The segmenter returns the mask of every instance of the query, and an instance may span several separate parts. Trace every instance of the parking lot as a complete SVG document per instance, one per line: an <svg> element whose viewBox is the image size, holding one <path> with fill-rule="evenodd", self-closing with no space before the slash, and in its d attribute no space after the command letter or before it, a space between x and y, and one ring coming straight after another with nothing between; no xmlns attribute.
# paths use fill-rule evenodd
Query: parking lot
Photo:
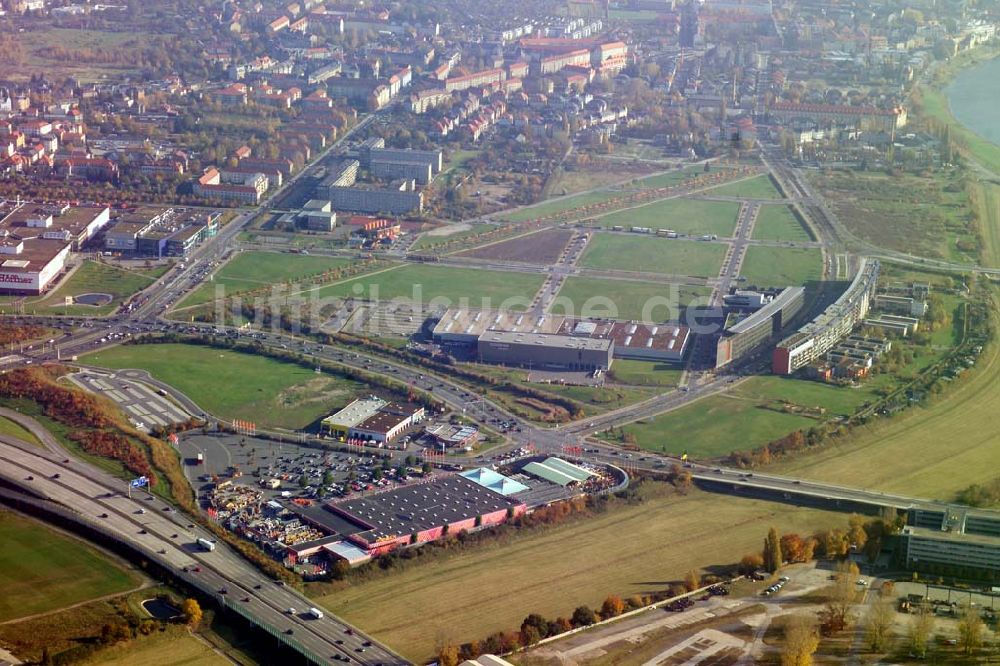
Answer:
<svg viewBox="0 0 1000 666"><path fill-rule="evenodd" d="M164 427L188 421L190 415L167 397L166 392L152 387L127 375L127 371L107 373L90 370L82 370L69 376L72 382L88 391L107 397L118 405L137 428L148 432L157 426Z"/></svg>

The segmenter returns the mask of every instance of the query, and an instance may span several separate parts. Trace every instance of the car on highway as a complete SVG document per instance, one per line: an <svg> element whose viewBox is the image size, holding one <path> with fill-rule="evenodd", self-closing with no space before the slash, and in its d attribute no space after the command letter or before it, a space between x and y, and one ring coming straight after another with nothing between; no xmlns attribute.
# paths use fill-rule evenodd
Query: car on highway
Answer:
<svg viewBox="0 0 1000 666"><path fill-rule="evenodd" d="M108 518L108 514L106 513L102 513L98 516L103 519L104 519Z"/></svg>

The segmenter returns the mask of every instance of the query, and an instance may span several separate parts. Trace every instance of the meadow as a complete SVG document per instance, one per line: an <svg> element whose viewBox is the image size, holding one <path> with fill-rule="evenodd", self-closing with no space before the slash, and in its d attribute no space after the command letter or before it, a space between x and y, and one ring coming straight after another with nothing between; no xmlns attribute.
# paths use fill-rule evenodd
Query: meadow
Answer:
<svg viewBox="0 0 1000 666"><path fill-rule="evenodd" d="M693 199L671 198L616 212L598 218L599 224L608 227L617 225L625 227L634 226L656 229L670 229L684 234L695 235L714 234L723 237L729 237L734 233L739 204L732 202L722 202Z"/></svg>
<svg viewBox="0 0 1000 666"><path fill-rule="evenodd" d="M73 274L51 293L40 298L25 300L24 307L26 313L36 313L40 315L56 314L101 316L111 313L127 298L148 287L167 270L164 266L137 270L122 268L109 264L86 260L77 268ZM99 293L112 295L112 300L106 305L96 306L80 304L66 305L66 298L90 293Z"/></svg>
<svg viewBox="0 0 1000 666"><path fill-rule="evenodd" d="M748 199L779 199L783 198L768 174L758 176L719 186L706 191L706 195L730 196Z"/></svg>
<svg viewBox="0 0 1000 666"><path fill-rule="evenodd" d="M790 207L783 205L765 205L760 208L753 230L752 238L760 240L795 241L812 241L811 236L793 213Z"/></svg>
<svg viewBox="0 0 1000 666"><path fill-rule="evenodd" d="M725 246L720 244L682 241L656 237L607 234L594 234L579 262L580 266L589 268L710 277L718 275L725 252Z"/></svg>
<svg viewBox="0 0 1000 666"><path fill-rule="evenodd" d="M0 622L59 609L69 605L107 595L125 592L138 584L138 579L99 552L80 541L55 531L34 520L4 511L0 511L0 589Z"/></svg>
<svg viewBox="0 0 1000 666"><path fill-rule="evenodd" d="M819 249L813 249L757 246L749 246L746 251L741 273L746 279L745 284L749 285L779 287L794 285L803 285L807 282L819 280L822 274L822 255Z"/></svg>
<svg viewBox="0 0 1000 666"><path fill-rule="evenodd" d="M361 383L328 374L317 374L312 370L290 363L255 355L194 345L176 344L122 345L85 356L85 363L114 369L137 368L147 370L153 377L178 389L209 413L227 420L246 419L264 426L292 429L304 428L318 419L345 405L366 389Z"/></svg>

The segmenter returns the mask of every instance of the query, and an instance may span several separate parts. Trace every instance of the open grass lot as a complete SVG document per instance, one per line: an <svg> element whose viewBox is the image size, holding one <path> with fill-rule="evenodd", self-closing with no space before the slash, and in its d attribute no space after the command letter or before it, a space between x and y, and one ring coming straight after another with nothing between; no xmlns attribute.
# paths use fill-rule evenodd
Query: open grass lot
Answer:
<svg viewBox="0 0 1000 666"><path fill-rule="evenodd" d="M549 617L569 616L580 603L597 607L608 594L631 595L661 589L693 567L735 563L746 552L759 550L762 538L772 524L781 531L808 532L843 523L843 515L695 492L684 497L651 499L636 505L619 507L594 517L520 535L511 542L475 548L427 566L415 566L399 573L356 585L318 600L321 604L420 662L430 658L438 640L476 640L496 631L514 629L530 611Z"/></svg>
<svg viewBox="0 0 1000 666"><path fill-rule="evenodd" d="M546 384L531 384L530 387L575 400L583 404L585 413L591 415L625 407L655 396L659 391L649 388L617 387L613 386L599 387L572 385Z"/></svg>
<svg viewBox="0 0 1000 666"><path fill-rule="evenodd" d="M41 445L36 436L16 422L10 419L4 417L0 417L0 435L14 437L28 443L40 446Z"/></svg>
<svg viewBox="0 0 1000 666"><path fill-rule="evenodd" d="M1000 267L1000 185L993 182L980 181L973 184L970 188L970 199L973 207L977 212L981 221L979 226L982 243L980 254L980 261L982 265L992 267Z"/></svg>
<svg viewBox="0 0 1000 666"><path fill-rule="evenodd" d="M564 211L606 201L620 195L618 192L607 190L600 190L595 192L586 192L557 198L507 213L501 213L495 216L501 219L517 222L528 220L550 215Z"/></svg>
<svg viewBox="0 0 1000 666"><path fill-rule="evenodd" d="M499 226L495 224L479 224L471 225L463 223L459 223L436 228L428 232L423 233L411 247L412 250L417 251L441 244L460 240L467 237L491 231Z"/></svg>
<svg viewBox="0 0 1000 666"><path fill-rule="evenodd" d="M726 248L723 244L690 242L651 236L644 236L598 233L592 237L579 263L583 267L602 269L620 270L709 277L718 275Z"/></svg>
<svg viewBox="0 0 1000 666"><path fill-rule="evenodd" d="M768 174L762 175L713 188L707 191L706 195L731 196L749 199L779 199L783 198Z"/></svg>
<svg viewBox="0 0 1000 666"><path fill-rule="evenodd" d="M598 222L604 226L636 226L657 229L669 229L682 233L693 235L713 234L726 237L731 236L735 228L739 205L734 202L724 202L673 198L659 201L634 208L617 212L598 218Z"/></svg>
<svg viewBox="0 0 1000 666"><path fill-rule="evenodd" d="M677 320L685 308L693 303L704 304L711 290L705 287L580 277L568 277L551 309L552 313L580 316L631 319L659 322Z"/></svg>
<svg viewBox="0 0 1000 666"><path fill-rule="evenodd" d="M86 82L98 81L102 76L118 75L139 69L138 57L144 46L154 39L151 35L129 31L119 32L112 31L46 27L45 29L33 30L23 35L26 40L23 61L15 68L10 68L11 73L26 79L32 74L45 74L58 77L75 76ZM61 47L72 50L83 49L112 49L121 53L122 57L116 62L74 62L58 58L48 50L56 47Z"/></svg>
<svg viewBox="0 0 1000 666"><path fill-rule="evenodd" d="M705 172L703 166L690 166L682 169L678 169L664 173L641 178L631 185L632 187L643 188L657 188L681 183ZM721 169L716 168L717 171Z"/></svg>
<svg viewBox="0 0 1000 666"><path fill-rule="evenodd" d="M353 297L386 300L400 297L420 299L426 306L434 300L456 304L466 298L470 307L497 307L509 299L513 299L510 309L520 310L526 308L544 280L542 275L436 266L423 264L398 267L326 286L319 290L319 297Z"/></svg>
<svg viewBox="0 0 1000 666"><path fill-rule="evenodd" d="M801 241L808 241L812 240L811 236L795 216L790 207L783 205L765 205L760 208L753 230L752 238L760 240Z"/></svg>
<svg viewBox="0 0 1000 666"><path fill-rule="evenodd" d="M585 165L562 169L552 176L546 186L546 190L550 197L558 197L616 184L625 181L631 177L641 177L657 169L641 163L633 164L616 164L612 167L608 164L597 162L593 162Z"/></svg>
<svg viewBox="0 0 1000 666"><path fill-rule="evenodd" d="M47 528L39 522L5 511L0 511L0 616L0 622L29 615L51 611L73 604L106 595L124 592L136 586L137 579L95 550L81 542Z"/></svg>
<svg viewBox="0 0 1000 666"><path fill-rule="evenodd" d="M794 430L811 427L819 422L808 417L763 407L761 399L732 395L717 395L707 397L685 407L651 418L641 420L623 427L623 431L634 435L639 446L648 450L679 455L686 450L692 457L701 459L725 456L733 451L750 449L786 435ZM620 442L619 431L606 436L612 442Z"/></svg>
<svg viewBox="0 0 1000 666"><path fill-rule="evenodd" d="M820 249L788 248L781 247L751 246L747 249L740 274L747 278L746 285L775 286L802 285L809 281L820 280L822 273L822 255Z"/></svg>
<svg viewBox="0 0 1000 666"><path fill-rule="evenodd" d="M165 267L137 270L130 270L107 264L87 260L66 280L55 290L43 298L25 301L25 313L50 314L87 315L98 316L110 313L128 297L149 286L166 271ZM65 299L69 296L76 296L89 293L100 293L109 294L114 298L108 305L96 306L78 304L66 306Z"/></svg>
<svg viewBox="0 0 1000 666"><path fill-rule="evenodd" d="M988 417L1000 406L1000 347L994 342L987 346L979 358L974 371L961 381L950 385L944 395L927 406L913 407L892 418L858 430L847 440L775 465L772 469L777 473L800 474L805 477L922 497L953 500L955 492L973 483L984 483L999 476L996 442L1000 440L1000 419Z"/></svg>
<svg viewBox="0 0 1000 666"><path fill-rule="evenodd" d="M202 285L181 302L180 307L198 305L215 300L220 288L222 296L229 296L271 285L303 280L349 264L350 260L342 258L301 255L275 252L251 251L238 254L214 274L213 280Z"/></svg>
<svg viewBox="0 0 1000 666"><path fill-rule="evenodd" d="M926 177L909 174L889 174L880 172L830 171L810 172L810 179L826 199L843 224L855 235L878 246L928 257L961 262L972 262L978 258L978 243L969 225L971 207L960 174L957 170L952 172L939 172Z"/></svg>
<svg viewBox="0 0 1000 666"><path fill-rule="evenodd" d="M679 365L650 361L615 359L609 372L609 376L614 382L627 385L667 387L678 386L683 369Z"/></svg>
<svg viewBox="0 0 1000 666"><path fill-rule="evenodd" d="M178 631L171 631L170 633L150 636L124 645L113 647L101 652L95 659L86 661L89 666L133 666L137 664L155 664L159 666L225 666L233 662L214 651L211 646L189 634Z"/></svg>
<svg viewBox="0 0 1000 666"><path fill-rule="evenodd" d="M117 369L126 368L146 369L152 376L177 388L210 413L228 420L239 418L274 427L297 429L305 427L336 409L342 407L364 390L362 384L327 374L318 375L311 370L270 358L194 345L174 344L150 344L121 346L85 356L87 364Z"/></svg>

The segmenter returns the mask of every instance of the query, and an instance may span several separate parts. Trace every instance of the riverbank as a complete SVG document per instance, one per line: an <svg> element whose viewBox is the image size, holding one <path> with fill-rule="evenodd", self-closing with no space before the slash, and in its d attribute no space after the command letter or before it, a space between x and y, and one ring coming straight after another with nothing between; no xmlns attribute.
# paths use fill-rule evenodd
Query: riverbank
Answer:
<svg viewBox="0 0 1000 666"><path fill-rule="evenodd" d="M915 115L950 127L954 145L967 157L973 160L996 175L1000 173L1000 146L989 141L958 121L952 111L945 89L961 73L1000 56L1000 48L984 47L960 54L949 61L938 66L931 81L917 86L911 98Z"/></svg>

